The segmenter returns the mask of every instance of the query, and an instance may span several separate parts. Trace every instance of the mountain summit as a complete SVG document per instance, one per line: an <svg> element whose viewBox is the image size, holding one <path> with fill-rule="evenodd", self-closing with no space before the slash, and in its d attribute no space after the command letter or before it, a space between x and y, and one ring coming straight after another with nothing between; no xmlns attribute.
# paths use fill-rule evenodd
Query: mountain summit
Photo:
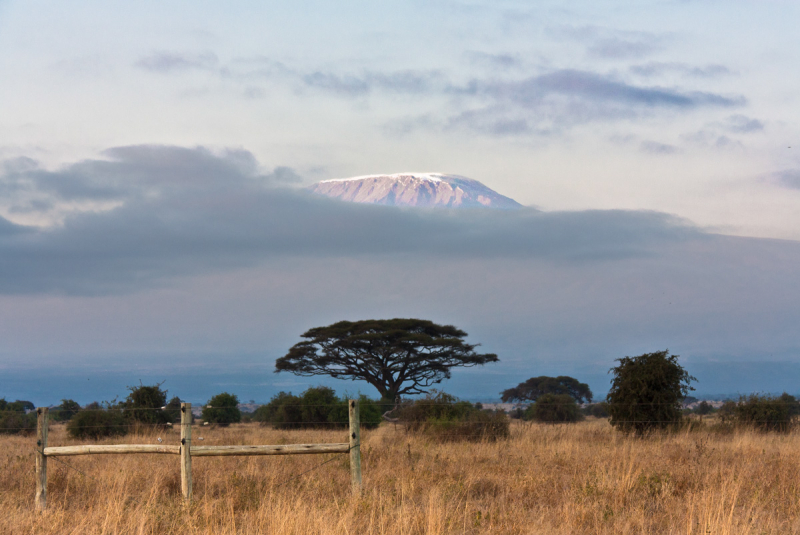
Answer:
<svg viewBox="0 0 800 535"><path fill-rule="evenodd" d="M346 201L401 206L448 207L454 208L467 207L483 207L507 209L522 207L519 203L496 192L475 180L460 176L435 173L400 173L362 176L340 179L325 180L317 183L309 188L312 192Z"/></svg>

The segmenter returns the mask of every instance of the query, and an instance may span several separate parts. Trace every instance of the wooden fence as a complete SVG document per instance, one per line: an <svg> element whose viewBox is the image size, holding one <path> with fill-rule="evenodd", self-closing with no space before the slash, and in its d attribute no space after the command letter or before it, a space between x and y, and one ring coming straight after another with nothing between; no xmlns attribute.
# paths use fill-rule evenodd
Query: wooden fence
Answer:
<svg viewBox="0 0 800 535"><path fill-rule="evenodd" d="M192 500L192 457L207 456L280 455L335 453L350 453L351 481L352 491L357 494L361 489L360 420L358 400L349 400L349 441L344 443L278 445L196 446L192 444L192 420L191 403L181 403L181 445L151 445L133 444L111 445L88 445L53 447L47 447L49 408L37 408L37 453L35 461L36 481L35 506L41 511L46 507L47 495L47 457L95 454L166 454L179 455L181 460L181 486L184 499Z"/></svg>

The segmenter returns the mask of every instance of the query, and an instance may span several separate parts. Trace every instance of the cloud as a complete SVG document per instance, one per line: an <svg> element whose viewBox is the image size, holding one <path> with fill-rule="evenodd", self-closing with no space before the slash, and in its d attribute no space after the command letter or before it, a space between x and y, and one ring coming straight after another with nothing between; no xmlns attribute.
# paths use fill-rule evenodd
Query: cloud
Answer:
<svg viewBox="0 0 800 535"><path fill-rule="evenodd" d="M659 50L661 47L651 40L636 40L624 39L617 37L611 37L598 40L587 48L589 55L593 57L612 59L621 59L638 58L647 56Z"/></svg>
<svg viewBox="0 0 800 535"><path fill-rule="evenodd" d="M32 231L29 228L19 225L13 223L2 217L0 217L0 242L1 244L3 239L9 237L16 236Z"/></svg>
<svg viewBox="0 0 800 535"><path fill-rule="evenodd" d="M470 51L465 54L470 63L474 65L483 66L498 69L507 69L520 66L522 62L518 56L510 54L500 54L488 53L477 51Z"/></svg>
<svg viewBox="0 0 800 535"><path fill-rule="evenodd" d="M502 94L508 94L512 99L524 104L537 101L543 94L557 94L576 97L597 102L618 102L634 105L652 107L689 108L703 106L721 106L726 107L744 104L743 97L726 97L712 93L698 92L683 92L668 88L635 86L605 76L590 72L573 70L560 70L516 83L496 86L492 91Z"/></svg>
<svg viewBox="0 0 800 535"><path fill-rule="evenodd" d="M376 90L414 94L429 92L433 90L435 85L441 78L440 72L432 71L421 71L405 70L407 71L383 72L368 72L358 75L342 75L329 72L318 71L301 75L302 82L307 86L345 96L360 96Z"/></svg>
<svg viewBox="0 0 800 535"><path fill-rule="evenodd" d="M136 66L145 70L162 74L192 70L210 70L216 68L219 62L217 57L213 52L192 53L158 52L142 58L135 63Z"/></svg>
<svg viewBox="0 0 800 535"><path fill-rule="evenodd" d="M278 168L270 174L259 174L256 160L244 150L214 154L205 149L162 146L128 146L105 150L103 159L81 161L56 171L31 170L11 177L44 189L53 199L114 198L118 203L113 209L70 214L60 226L32 230L4 222L0 247L0 294L59 293L92 295L131 292L160 285L173 278L253 266L270 259L298 256L328 258L398 255L427 258L529 258L555 262L582 263L646 256L661 244L703 239L703 234L683 221L662 213L622 211L542 212L529 208L511 212L472 210L420 210L345 203L281 185L298 177L288 168Z"/></svg>
<svg viewBox="0 0 800 535"><path fill-rule="evenodd" d="M659 76L671 73L677 73L685 76L701 78L714 78L734 74L731 70L724 65L716 64L710 64L703 66L693 66L685 63L677 62L649 62L645 64L635 65L629 67L629 71L633 74L645 77L650 77Z"/></svg>
<svg viewBox="0 0 800 535"><path fill-rule="evenodd" d="M587 53L591 58L608 59L628 59L645 57L663 49L664 36L642 31L629 31L606 28L599 26L589 25L587 26L564 26L550 29L549 34L558 39L565 39L585 44Z"/></svg>
<svg viewBox="0 0 800 535"><path fill-rule="evenodd" d="M800 169L788 169L771 174L771 179L779 185L787 188L796 189L800 189Z"/></svg>
<svg viewBox="0 0 800 535"><path fill-rule="evenodd" d="M419 112L413 116L388 119L384 125L385 130L398 135L421 128L442 131L464 128L497 137L552 135L582 124L600 121L633 120L663 110L692 110L700 108L731 108L744 105L747 99L739 95L726 95L687 88L637 84L613 74L573 69L552 69L527 77L511 76L520 71L521 61L517 56L473 51L464 53L470 62L484 72L465 83L455 79L447 70L429 69L404 69L396 70L366 69L348 72L328 68L310 69L293 67L266 57L238 58L221 65L213 53L207 52L193 54L166 52L155 54L139 61L138 66L159 73L179 73L194 69L204 69L215 72L221 79L241 84L238 94L244 99L260 99L271 93L262 84L284 85L292 90L294 96L322 93L338 98L363 99L378 95L406 95L418 98ZM596 28L565 29L567 37L591 41L597 53L612 56L632 55L657 46L662 38L639 32L612 32ZM631 71L650 74L677 69L694 74L723 72L724 67L691 68L682 64L651 63ZM442 106L442 99L448 99L448 106Z"/></svg>
<svg viewBox="0 0 800 535"><path fill-rule="evenodd" d="M691 110L699 108L727 108L741 105L746 102L742 96L729 96L697 91L685 91L673 88L634 85L608 75L576 70L558 70L525 79L499 82L492 79L476 79L463 86L451 89L454 95L472 97L485 105L454 114L448 121L449 127L466 127L494 135L531 134L548 135L575 125L596 121L610 121L635 118L659 110Z"/></svg>
<svg viewBox="0 0 800 535"><path fill-rule="evenodd" d="M650 141L643 141L640 146L642 151L654 154L673 154L679 151L676 146Z"/></svg>
<svg viewBox="0 0 800 535"><path fill-rule="evenodd" d="M739 114L729 116L723 125L723 127L732 132L739 133L748 133L760 131L764 130L764 125L761 121Z"/></svg>

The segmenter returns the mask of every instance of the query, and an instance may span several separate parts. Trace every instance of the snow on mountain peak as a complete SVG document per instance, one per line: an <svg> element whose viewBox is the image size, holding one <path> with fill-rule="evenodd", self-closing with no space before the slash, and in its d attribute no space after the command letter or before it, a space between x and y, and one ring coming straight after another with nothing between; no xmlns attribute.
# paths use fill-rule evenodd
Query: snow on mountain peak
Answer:
<svg viewBox="0 0 800 535"><path fill-rule="evenodd" d="M519 208L521 204L492 190L476 180L461 176L427 172L425 173L410 173L380 174L324 180L308 188L315 193L352 202L405 206L449 207L453 208L464 207Z"/></svg>
<svg viewBox="0 0 800 535"><path fill-rule="evenodd" d="M415 179L426 180L434 182L440 182L445 175L441 173L394 173L396 174L379 175L381 174L373 175L367 175L345 178L341 178L329 179L318 182L321 183L356 181L370 179L374 179L387 177L393 179L400 179L406 177L410 177Z"/></svg>

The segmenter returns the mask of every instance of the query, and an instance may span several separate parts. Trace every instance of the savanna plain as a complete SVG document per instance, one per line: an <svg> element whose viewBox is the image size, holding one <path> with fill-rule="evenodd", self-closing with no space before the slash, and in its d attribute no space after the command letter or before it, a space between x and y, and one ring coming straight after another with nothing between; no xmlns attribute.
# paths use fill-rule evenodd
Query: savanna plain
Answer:
<svg viewBox="0 0 800 535"><path fill-rule="evenodd" d="M783 534L800 532L800 431L783 434L742 430L716 431L712 420L677 432L635 437L615 431L604 418L571 424L512 423L510 438L496 441L443 441L429 436L409 433L389 422L362 433L363 492L355 497L350 490L349 457L345 454L244 457L206 457L193 459L194 500L186 505L181 498L179 457L172 455L101 455L58 458L68 464L48 460L48 508L43 512L34 511L34 436L0 436L0 533L7 534L301 534L448 534L452 533L545 534ZM276 430L250 423L221 428L198 428L192 432L207 445L346 442L346 430ZM121 438L102 440L96 443L179 443L179 431L148 429ZM48 443L52 446L88 443L68 438L64 425L52 424Z"/></svg>

